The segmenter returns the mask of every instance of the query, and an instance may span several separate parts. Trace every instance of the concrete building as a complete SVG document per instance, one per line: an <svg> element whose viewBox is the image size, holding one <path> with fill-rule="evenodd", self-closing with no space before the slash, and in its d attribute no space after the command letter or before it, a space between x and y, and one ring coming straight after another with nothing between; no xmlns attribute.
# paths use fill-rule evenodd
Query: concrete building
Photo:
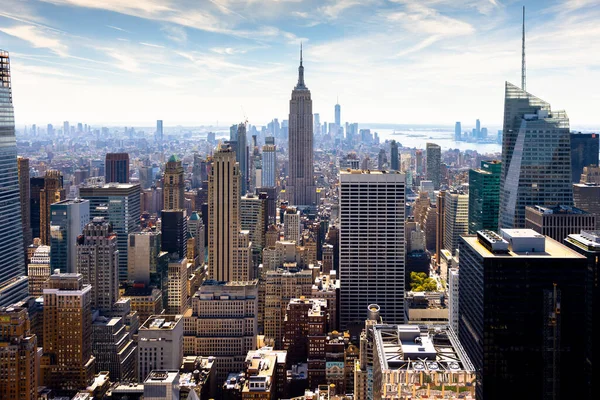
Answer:
<svg viewBox="0 0 600 400"><path fill-rule="evenodd" d="M70 200L64 200L50 205L51 213L50 231L51 265L52 270L58 269L64 273L72 273L77 272L77 250L76 245L78 236L83 232L84 228L90 221L89 201L80 199L74 199Z"/></svg>
<svg viewBox="0 0 600 400"><path fill-rule="evenodd" d="M535 205L550 206L559 205L573 206L573 197L571 177L571 161L569 119L564 111L552 111L549 104L518 87L506 82L502 150L502 167L500 189L500 201L499 228L523 228L525 224L525 207Z"/></svg>
<svg viewBox="0 0 600 400"><path fill-rule="evenodd" d="M118 262L119 252L117 248L117 238L110 223L100 217L96 217L89 223L85 227L82 234L77 239L77 272L82 275L84 283L92 286L91 295L91 307L102 312L107 312L111 310L119 295Z"/></svg>
<svg viewBox="0 0 600 400"><path fill-rule="evenodd" d="M600 203L598 200L600 197L600 183L596 184L592 183L582 183L578 184L573 184L573 190L574 206L596 216L596 229L600 231Z"/></svg>
<svg viewBox="0 0 600 400"><path fill-rule="evenodd" d="M80 274L68 274L56 273L50 276L46 287L43 291L44 306L43 311L43 355L41 361L41 373L43 385L60 393L69 394L74 394L80 389L88 386L93 380L95 369L95 359L92 353L92 286L84 283L84 277Z"/></svg>
<svg viewBox="0 0 600 400"><path fill-rule="evenodd" d="M182 315L174 315L162 314L149 317L140 328L138 334L138 381L144 381L153 370L178 370L183 360L183 348L182 343L184 324Z"/></svg>
<svg viewBox="0 0 600 400"><path fill-rule="evenodd" d="M107 153L105 160L105 182L108 183L114 182L123 183L129 183L129 153Z"/></svg>
<svg viewBox="0 0 600 400"><path fill-rule="evenodd" d="M286 308L286 312L284 323L283 349L287 352L288 362L292 364L301 363L308 359L309 343L312 336L325 336L328 331L328 318L327 301L318 299L308 299L301 297L302 298L291 299Z"/></svg>
<svg viewBox="0 0 600 400"><path fill-rule="evenodd" d="M184 172L181 160L180 160L174 155L172 155L167 162L165 166L165 170L163 176L163 193L164 201L163 206L165 210L177 210L185 208L184 199L185 184L184 179Z"/></svg>
<svg viewBox="0 0 600 400"><path fill-rule="evenodd" d="M426 143L426 178L434 183L434 190L439 190L441 181L441 147L434 143Z"/></svg>
<svg viewBox="0 0 600 400"><path fill-rule="evenodd" d="M165 309L163 305L163 293L158 288L143 286L145 287L139 287L133 286L127 288L121 297L121 299L128 299L130 302L131 310L138 313L140 321L143 323L152 315L159 315L163 313Z"/></svg>
<svg viewBox="0 0 600 400"><path fill-rule="evenodd" d="M527 206L525 216L525 228L532 229L541 234L549 237L561 243L568 235L577 233L583 230L594 230L597 223L596 216L585 211L574 207L558 205L554 207L532 206Z"/></svg>
<svg viewBox="0 0 600 400"><path fill-rule="evenodd" d="M295 241L299 246L302 232L301 223L301 214L299 209L292 207L290 207L285 210L284 215L284 240Z"/></svg>
<svg viewBox="0 0 600 400"><path fill-rule="evenodd" d="M172 314L183 314L189 306L188 286L188 261L186 257L178 260L170 260L168 267L168 294L167 313Z"/></svg>
<svg viewBox="0 0 600 400"><path fill-rule="evenodd" d="M147 231L136 232L129 234L128 247L128 280L139 283L150 284L150 274L157 271L159 255L161 251L161 231Z"/></svg>
<svg viewBox="0 0 600 400"><path fill-rule="evenodd" d="M38 297L42 296L45 284L51 274L50 259L50 246L45 246L41 245L35 249L35 251L28 266L29 290L29 296Z"/></svg>
<svg viewBox="0 0 600 400"><path fill-rule="evenodd" d="M474 387L471 382L475 379L475 368L452 329L437 326L395 325L374 325L372 329L373 365L372 399L422 398L419 396L430 395L429 383L425 389L423 382L429 382L435 386L441 386L444 393L444 385L467 388L473 395ZM455 398L459 398L458 393L447 390L445 394Z"/></svg>
<svg viewBox="0 0 600 400"><path fill-rule="evenodd" d="M51 204L65 200L66 196L65 190L63 187L63 176L59 171L53 170L47 170L44 179L44 187L40 189L40 238L43 245L50 245L50 235L51 213Z"/></svg>
<svg viewBox="0 0 600 400"><path fill-rule="evenodd" d="M501 236L491 231L479 231L476 236L462 236L460 244L459 317L459 339L477 370L477 398L504 399L507 387L518 387L520 398L555 396L563 398L584 397L585 385L584 362L585 356L585 342L583 338L585 315L585 288L587 261L583 256L563 245L530 229L501 229ZM582 329L569 329L581 325Z"/></svg>
<svg viewBox="0 0 600 400"><path fill-rule="evenodd" d="M298 82L292 92L290 103L289 122L289 161L288 184L286 188L290 204L296 206L316 204L316 188L314 176L313 143L313 118L311 94L304 81L304 68L302 64L302 50L301 48Z"/></svg>
<svg viewBox="0 0 600 400"><path fill-rule="evenodd" d="M286 357L287 355L285 351L275 351L270 348L263 348L258 350L249 351L246 357L245 362L246 379L241 390L241 396L242 400L260 399L267 400L283 398L286 376Z"/></svg>
<svg viewBox="0 0 600 400"><path fill-rule="evenodd" d="M405 185L404 174L375 171L366 172L356 171L347 172L341 171L340 176L340 224L339 277L341 281L340 320L340 328L347 329L351 324L360 327L362 310L369 304L376 303L384 306L384 312L387 320L398 323L404 322L404 304L396 299L404 298L405 262Z"/></svg>
<svg viewBox="0 0 600 400"><path fill-rule="evenodd" d="M143 400L176 400L180 399L180 375L178 369L173 369L165 370L162 369L158 370L152 370L144 381Z"/></svg>
<svg viewBox="0 0 600 400"><path fill-rule="evenodd" d="M450 251L454 255L458 247L460 236L468 233L469 226L469 195L461 192L446 192L445 199L444 244L444 248Z"/></svg>
<svg viewBox="0 0 600 400"><path fill-rule="evenodd" d="M217 382L224 382L228 372L243 370L245 357L248 351L256 349L258 294L258 280L241 282L239 281L221 282L210 280L204 282L192 299L192 310L186 313L185 319L184 354L188 355L209 354L215 356L215 366L217 374Z"/></svg>
<svg viewBox="0 0 600 400"><path fill-rule="evenodd" d="M124 317L111 317L99 316L94 321L92 325L92 352L96 360L96 371L108 371L111 381L115 382L136 381L138 376L137 371L137 347L135 343L131 338L124 321Z"/></svg>
<svg viewBox="0 0 600 400"><path fill-rule="evenodd" d="M501 162L497 161L482 161L480 168L469 170L469 199L468 208L469 212L468 217L469 229L469 233L473 234L480 230L489 230L496 231L498 228L498 221L500 190Z"/></svg>
<svg viewBox="0 0 600 400"><path fill-rule="evenodd" d="M38 379L39 369L37 336L31 332L29 316L27 308L14 307L0 307L0 398L5 399L38 400Z"/></svg>
<svg viewBox="0 0 600 400"><path fill-rule="evenodd" d="M129 234L140 230L139 224L141 211L140 210L140 184L134 184L108 183L110 184L80 186L80 197L90 201L90 214L91 218L98 217L103 217L110 222L117 237L117 241L119 252L119 281L123 281L127 280L128 269L127 264L128 244Z"/></svg>
<svg viewBox="0 0 600 400"><path fill-rule="evenodd" d="M209 252L209 275L212 279L220 281L244 281L250 279L250 258L251 244L249 240L249 232L241 231L240 210L240 172L235 160L236 155L232 148L221 145L214 154L213 166L209 176L208 224Z"/></svg>
<svg viewBox="0 0 600 400"><path fill-rule="evenodd" d="M315 278L311 291L310 298L325 300L327 304L329 316L329 331L336 331L339 329L340 293L340 287L341 283L337 276L336 271L331 271L328 273L322 273Z"/></svg>
<svg viewBox="0 0 600 400"><path fill-rule="evenodd" d="M600 166L596 165L589 165L583 167L583 171L580 177L580 183L595 184L600 185Z"/></svg>

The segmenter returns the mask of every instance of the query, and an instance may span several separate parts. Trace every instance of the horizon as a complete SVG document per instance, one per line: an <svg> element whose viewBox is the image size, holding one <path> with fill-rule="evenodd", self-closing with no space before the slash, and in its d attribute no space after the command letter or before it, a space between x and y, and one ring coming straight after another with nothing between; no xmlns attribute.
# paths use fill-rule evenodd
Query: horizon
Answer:
<svg viewBox="0 0 600 400"><path fill-rule="evenodd" d="M115 0L43 0L39 2L8 0L7 12L0 12L0 46L10 53L15 115L17 126L75 121L97 126L149 126L159 118L168 123L164 126L225 126L248 118L249 123L260 126L275 118L286 120L291 90L296 82L300 42L304 44L305 79L314 101L313 112L321 114L321 122L333 122L334 105L338 96L343 122L368 121L361 125L452 126L458 120L467 128L479 118L483 126L502 127L504 82L521 82L521 5L526 6L527 91L550 103L553 110L566 110L573 128L584 130L600 127L594 100L600 99L600 33L595 21L600 17L600 9L590 0L574 2L442 0L370 0L361 3L352 0L291 2L240 0L209 1L196 7L186 0L138 0L123 4Z"/></svg>

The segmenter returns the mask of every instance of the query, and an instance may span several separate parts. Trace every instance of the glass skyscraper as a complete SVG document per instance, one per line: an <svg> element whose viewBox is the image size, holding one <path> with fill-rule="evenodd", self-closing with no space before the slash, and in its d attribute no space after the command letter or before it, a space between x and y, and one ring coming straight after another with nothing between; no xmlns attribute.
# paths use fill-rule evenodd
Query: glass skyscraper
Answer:
<svg viewBox="0 0 600 400"><path fill-rule="evenodd" d="M8 52L0 50L0 222L0 306L6 306L19 300L27 294L27 279L20 278L25 275L25 266L23 248L23 237L17 160L17 156L10 72L10 61Z"/></svg>
<svg viewBox="0 0 600 400"><path fill-rule="evenodd" d="M573 206L573 195L571 183L571 162L569 120L565 111L552 111L550 104L538 98L510 83L506 82L502 154L499 224L500 228L523 228L525 224L525 207L536 205L550 206L555 205Z"/></svg>
<svg viewBox="0 0 600 400"><path fill-rule="evenodd" d="M500 189L501 162L497 161L482 161L479 169L471 169L469 172L469 221L469 234L475 234L480 230L487 230L498 231L498 221Z"/></svg>

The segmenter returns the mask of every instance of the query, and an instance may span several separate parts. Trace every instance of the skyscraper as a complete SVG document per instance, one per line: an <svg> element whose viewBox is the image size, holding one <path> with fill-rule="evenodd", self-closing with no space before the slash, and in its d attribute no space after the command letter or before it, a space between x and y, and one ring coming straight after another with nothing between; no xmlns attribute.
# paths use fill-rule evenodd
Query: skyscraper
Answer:
<svg viewBox="0 0 600 400"><path fill-rule="evenodd" d="M92 286L91 295L91 307L102 312L110 312L119 297L118 260L117 238L110 223L101 217L96 217L86 225L82 233L77 239L77 272L82 275L84 283Z"/></svg>
<svg viewBox="0 0 600 400"><path fill-rule="evenodd" d="M506 82L502 153L502 163L500 199L499 228L521 228L525 226L525 207L536 205L548 206L557 205L573 206L573 193L571 185L571 165L569 119L564 111L552 111L550 104L534 96L513 84Z"/></svg>
<svg viewBox="0 0 600 400"><path fill-rule="evenodd" d="M476 121L475 135L475 139L479 139L481 136L481 126L480 121L478 118Z"/></svg>
<svg viewBox="0 0 600 400"><path fill-rule="evenodd" d="M391 158L390 162L391 170L394 171L398 171L400 170L399 165L399 158L398 143L394 140L392 140L390 146L390 158Z"/></svg>
<svg viewBox="0 0 600 400"><path fill-rule="evenodd" d="M311 94L304 82L304 68L302 64L302 47L301 49L298 82L293 91L290 102L289 125L289 168L287 189L289 193L289 200L292 205L312 205L316 203L316 189L314 177L313 146L313 119Z"/></svg>
<svg viewBox="0 0 600 400"><path fill-rule="evenodd" d="M341 126L341 107L338 101L335 106L335 125L336 123L338 130Z"/></svg>
<svg viewBox="0 0 600 400"><path fill-rule="evenodd" d="M156 133L155 139L156 143L158 143L160 147L159 148L161 151L162 149L163 137L163 120L157 120L156 125L156 130L155 135Z"/></svg>
<svg viewBox="0 0 600 400"><path fill-rule="evenodd" d="M571 162L572 183L579 183L583 168L590 165L598 165L600 148L600 135L596 133L589 133L573 132L570 134Z"/></svg>
<svg viewBox="0 0 600 400"><path fill-rule="evenodd" d="M85 227L90 221L89 200L74 199L72 200L65 200L51 205L51 223L50 227L51 241L51 270L59 269L61 273L73 273L77 272L77 247L76 249L77 238L83 231Z"/></svg>
<svg viewBox="0 0 600 400"><path fill-rule="evenodd" d="M161 251L165 251L172 255L171 258L179 260L187 256L187 217L185 208L178 210L163 210L161 214Z"/></svg>
<svg viewBox="0 0 600 400"><path fill-rule="evenodd" d="M404 323L404 302L397 299L404 299L405 249L404 239L405 221L405 175L398 172L388 173L377 171L364 172L356 171L349 172L341 171L340 178L340 255L339 275L341 283L340 323L342 330L364 322L364 311L370 303L382 306L385 321L391 323Z"/></svg>
<svg viewBox="0 0 600 400"><path fill-rule="evenodd" d="M63 176L59 171L53 170L47 170L44 179L44 186L40 191L40 238L43 245L50 245L50 240L51 204L64 200L66 197L65 189L63 187Z"/></svg>
<svg viewBox="0 0 600 400"><path fill-rule="evenodd" d="M455 141L460 141L462 137L462 133L461 122L456 122L455 125Z"/></svg>
<svg viewBox="0 0 600 400"><path fill-rule="evenodd" d="M444 248L448 250L454 255L458 247L460 236L468 233L468 217L469 213L468 209L469 203L469 196L461 192L450 191L445 193L445 215L444 230Z"/></svg>
<svg viewBox="0 0 600 400"><path fill-rule="evenodd" d="M19 157L17 158L19 186L21 209L21 213L23 232L23 236L24 254L26 254L26 249L32 242L32 237L30 209L30 200L31 202L30 187L29 158Z"/></svg>
<svg viewBox="0 0 600 400"><path fill-rule="evenodd" d="M237 127L237 139L236 160L239 164L240 176L240 196L246 195L248 184L248 146L247 139L246 128L245 124L241 123Z"/></svg>
<svg viewBox="0 0 600 400"><path fill-rule="evenodd" d="M276 146L273 144L265 144L262 148L263 153L262 158L263 162L262 173L262 187L276 187L276 180L277 176L276 172L277 168L276 159Z"/></svg>
<svg viewBox="0 0 600 400"><path fill-rule="evenodd" d="M248 280L250 275L250 244L247 232L241 232L240 219L240 177L239 166L236 162L236 153L227 145L222 145L215 151L213 164L209 177L208 214L209 276L217 281Z"/></svg>
<svg viewBox="0 0 600 400"><path fill-rule="evenodd" d="M112 182L125 183L129 183L129 153L107 153L105 160L105 182L108 183Z"/></svg>
<svg viewBox="0 0 600 400"><path fill-rule="evenodd" d="M40 214L41 192L44 186L44 177L30 177L30 225L32 233L32 240L35 238L40 238Z"/></svg>
<svg viewBox="0 0 600 400"><path fill-rule="evenodd" d="M488 230L497 231L498 227L498 218L500 195L500 186L501 164L499 161L482 161L479 169L471 169L469 172L469 202L468 206L469 212L469 233L474 234L480 230Z"/></svg>
<svg viewBox="0 0 600 400"><path fill-rule="evenodd" d="M3 228L0 232L0 306L12 304L8 300L17 301L21 295L26 295L27 282L18 288L19 293L13 298L15 288L10 284L16 279L25 275L25 266L23 240L23 232L17 159L17 154L14 121L14 111L12 101L12 93L10 77L10 62L8 53L0 49L0 116L0 162L0 188L0 220ZM9 289L13 294L9 297L7 292Z"/></svg>
<svg viewBox="0 0 600 400"><path fill-rule="evenodd" d="M163 176L163 185L164 207L165 210L177 210L185 208L185 199L184 194L185 190L184 171L181 160L178 159L175 155L171 155L166 164Z"/></svg>
<svg viewBox="0 0 600 400"><path fill-rule="evenodd" d="M441 174L441 147L434 143L426 143L426 176L427 180L431 180L434 184L434 190L440 190Z"/></svg>
<svg viewBox="0 0 600 400"><path fill-rule="evenodd" d="M459 315L459 338L477 371L477 399L504 399L507 388L518 388L518 398L582 398L585 391L584 357L585 279L587 259L554 240L527 229L501 229L502 236L489 231L479 231L476 236L462 236L460 244Z"/></svg>

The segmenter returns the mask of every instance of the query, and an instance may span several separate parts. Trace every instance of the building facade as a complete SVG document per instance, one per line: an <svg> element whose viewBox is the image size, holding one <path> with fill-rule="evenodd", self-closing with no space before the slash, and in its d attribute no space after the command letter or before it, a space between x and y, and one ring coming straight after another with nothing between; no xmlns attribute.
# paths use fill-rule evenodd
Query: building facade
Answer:
<svg viewBox="0 0 600 400"><path fill-rule="evenodd" d="M65 189L63 187L63 176L59 171L53 170L47 170L44 179L44 187L40 191L40 238L43 245L50 245L51 239L50 233L51 217L51 205L57 202L63 201L66 197Z"/></svg>
<svg viewBox="0 0 600 400"><path fill-rule="evenodd" d="M571 132L570 137L571 161L571 165L572 183L579 183L581 176L585 167L599 164L600 143L600 135L597 133L591 133Z"/></svg>
<svg viewBox="0 0 600 400"><path fill-rule="evenodd" d="M51 270L59 269L62 273L75 273L77 269L77 247L76 249L77 238L82 232L84 228L90 221L89 201L80 199L75 199L71 200L64 200L51 205L51 216L50 229L51 241L50 245L51 253Z"/></svg>
<svg viewBox="0 0 600 400"><path fill-rule="evenodd" d="M441 147L434 143L426 143L426 178L434 183L434 190L439 190L441 182Z"/></svg>
<svg viewBox="0 0 600 400"><path fill-rule="evenodd" d="M18 176L19 184L19 191L21 207L21 215L23 231L23 238L24 254L26 254L26 248L32 243L33 237L32 238L30 207L31 200L30 185L29 160L28 158L21 157L17 157Z"/></svg>
<svg viewBox="0 0 600 400"><path fill-rule="evenodd" d="M450 191L445 193L445 201L444 244L444 248L450 251L454 255L458 246L461 235L468 233L469 201L469 195L459 192L454 192Z"/></svg>
<svg viewBox="0 0 600 400"><path fill-rule="evenodd" d="M138 381L144 381L153 370L179 370L183 359L183 315L176 315L163 314L150 316L140 328L138 334Z"/></svg>
<svg viewBox="0 0 600 400"><path fill-rule="evenodd" d="M172 155L167 162L165 166L165 170L163 176L163 193L164 199L163 206L165 210L177 210L186 208L184 203L185 199L184 194L185 190L184 171L181 160L180 160L174 155Z"/></svg>
<svg viewBox="0 0 600 400"><path fill-rule="evenodd" d="M107 153L105 160L105 182L108 183L114 182L121 183L129 183L129 153Z"/></svg>
<svg viewBox="0 0 600 400"><path fill-rule="evenodd" d="M594 230L597 223L596 216L578 208L567 206L546 207L538 206L526 206L525 227L534 230L559 242L563 241L571 234L576 234L583 230Z"/></svg>

